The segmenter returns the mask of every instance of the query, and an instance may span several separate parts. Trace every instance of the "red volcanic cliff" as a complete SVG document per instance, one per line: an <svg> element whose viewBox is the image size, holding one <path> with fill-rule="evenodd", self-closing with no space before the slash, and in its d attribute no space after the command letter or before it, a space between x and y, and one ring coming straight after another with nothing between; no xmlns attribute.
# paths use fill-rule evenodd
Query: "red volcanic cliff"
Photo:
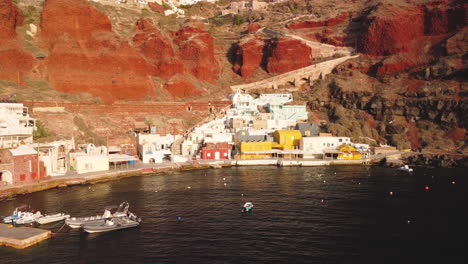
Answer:
<svg viewBox="0 0 468 264"><path fill-rule="evenodd" d="M262 62L263 55L263 51L265 44L263 39L254 35L253 37L244 40L240 43L238 45L236 53L235 61L233 66L233 70L240 75L245 78L250 78L254 75L255 71L259 68Z"/></svg>
<svg viewBox="0 0 468 264"><path fill-rule="evenodd" d="M214 56L214 45L212 36L200 27L195 27L187 26L173 33L174 39L164 36L159 29L155 27L151 20L146 19L137 21L136 28L137 32L133 38L133 44L144 56L151 65L151 71L153 75L168 80L177 74L192 75L200 81L205 81L213 84L217 78L220 71L220 67ZM168 91L174 95L180 97L196 95L193 91L193 85L188 86L186 85L176 85L180 91L181 87L187 87L187 91L174 93L174 85L169 84L164 87L173 87ZM176 83L181 83L180 78L178 78ZM188 82L184 80L185 84Z"/></svg>
<svg viewBox="0 0 468 264"><path fill-rule="evenodd" d="M364 23L365 31L358 40L358 51L371 55L375 55L382 56L395 54L401 52L405 52L410 51L411 46L415 40L424 35L424 14L420 8L414 7L405 9L391 6L380 5L374 13L367 17Z"/></svg>
<svg viewBox="0 0 468 264"><path fill-rule="evenodd" d="M456 30L458 30L465 26L466 22L466 9L462 1L452 1L452 3L448 3L451 2L446 0L444 1L435 1L426 5L422 7L424 11L425 17L425 31L424 29L426 35L438 35L447 33Z"/></svg>
<svg viewBox="0 0 468 264"><path fill-rule="evenodd" d="M156 12L164 13L165 12L165 8L161 5L155 2L148 2L148 7L149 5L150 9Z"/></svg>
<svg viewBox="0 0 468 264"><path fill-rule="evenodd" d="M111 24L107 16L101 13L82 0L45 0L41 19L41 34L42 44L49 54L45 61L48 72L48 80L55 89L69 93L79 93L86 92L99 97L106 102L111 102L121 99L141 99L148 95L154 95L151 78L147 75L150 73L148 65L142 56L127 43L122 41L111 29Z"/></svg>
<svg viewBox="0 0 468 264"><path fill-rule="evenodd" d="M170 94L174 96L179 98L183 98L195 96L203 93L200 91L196 90L194 86L190 81L186 79L181 75L178 74L173 77L164 85L164 89L168 90Z"/></svg>
<svg viewBox="0 0 468 264"><path fill-rule="evenodd" d="M23 17L17 7L13 4L11 0L0 0L0 79L12 81L18 84L25 85L24 80L24 76L29 73L33 66L33 57L21 48L23 44L17 38L16 27L22 25L23 21Z"/></svg>
<svg viewBox="0 0 468 264"><path fill-rule="evenodd" d="M184 72L184 67L181 61L177 59L171 41L163 36L161 32L156 28L150 20L139 20L136 25L137 33L133 38L133 45L139 49L140 51L150 63L152 67L152 71L153 75L158 76L164 79L167 79L176 74Z"/></svg>
<svg viewBox="0 0 468 264"><path fill-rule="evenodd" d="M252 33L260 29L261 27L262 26L258 23L250 23L248 26L247 32L248 31L250 33Z"/></svg>
<svg viewBox="0 0 468 264"><path fill-rule="evenodd" d="M205 81L210 83L214 83L220 72L220 67L214 56L214 46L213 37L207 32L204 29L197 27L186 26L175 33L174 43L179 46L179 53L180 59L184 65L185 71L191 74L201 81Z"/></svg>
<svg viewBox="0 0 468 264"><path fill-rule="evenodd" d="M271 44L271 57L268 58L267 70L271 73L282 73L298 69L307 66L311 64L311 48L299 40L293 39L281 38Z"/></svg>

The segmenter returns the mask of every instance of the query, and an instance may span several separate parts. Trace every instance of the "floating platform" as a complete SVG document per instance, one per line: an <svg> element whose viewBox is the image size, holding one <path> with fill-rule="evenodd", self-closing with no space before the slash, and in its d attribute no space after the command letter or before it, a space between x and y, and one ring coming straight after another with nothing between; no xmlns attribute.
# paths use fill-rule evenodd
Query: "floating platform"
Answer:
<svg viewBox="0 0 468 264"><path fill-rule="evenodd" d="M8 227L11 225L0 224L0 246L6 246L15 248L19 249L23 249L48 239L51 237L51 231L47 230L40 229L27 227Z"/></svg>

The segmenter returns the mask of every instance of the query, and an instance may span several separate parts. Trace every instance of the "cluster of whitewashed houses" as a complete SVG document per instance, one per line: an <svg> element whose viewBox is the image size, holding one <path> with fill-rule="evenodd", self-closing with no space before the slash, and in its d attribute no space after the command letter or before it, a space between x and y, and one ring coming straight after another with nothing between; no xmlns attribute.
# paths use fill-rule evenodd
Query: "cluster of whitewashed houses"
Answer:
<svg viewBox="0 0 468 264"><path fill-rule="evenodd" d="M76 145L74 139L56 141L48 143L33 143L33 136L36 120L29 116L28 109L19 103L0 103L0 185L12 185L29 183L52 177L63 176L69 171L74 171L79 174L91 172L104 171L117 167L127 167L138 162L146 163L185 162L197 159L206 160L287 158L322 159L330 158L341 159L364 159L369 146L364 144L354 145L348 137L335 137L329 134L318 133L317 124L307 123L308 115L305 103L294 102L292 94L260 94L256 99L251 95L238 92L232 95L232 107L224 112L223 117L208 122L193 129L185 135L157 134L156 127L136 134L135 145L109 146L96 146L92 144Z"/></svg>

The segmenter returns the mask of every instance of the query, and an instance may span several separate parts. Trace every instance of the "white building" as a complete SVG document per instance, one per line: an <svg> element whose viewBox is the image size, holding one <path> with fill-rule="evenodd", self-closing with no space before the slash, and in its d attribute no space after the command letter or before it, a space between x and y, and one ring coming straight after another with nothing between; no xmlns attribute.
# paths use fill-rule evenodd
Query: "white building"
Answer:
<svg viewBox="0 0 468 264"><path fill-rule="evenodd" d="M105 171L109 170L109 159L108 155L104 154L97 154L75 153L70 153L70 160L71 158L70 165L75 169L78 174L93 172Z"/></svg>
<svg viewBox="0 0 468 264"><path fill-rule="evenodd" d="M21 145L29 144L33 142L33 132L36 128L35 123L35 119L31 118L28 113L28 108L23 106L23 104L19 103L0 103L0 148L14 148Z"/></svg>
<svg viewBox="0 0 468 264"><path fill-rule="evenodd" d="M92 172L96 172L109 170L109 156L106 146L101 146L97 147L93 144L88 144L82 152L70 153L70 167L74 169L79 174Z"/></svg>
<svg viewBox="0 0 468 264"><path fill-rule="evenodd" d="M67 171L69 167L69 157L70 151L75 150L75 145L74 138L70 140L63 140L51 142L49 143L33 144L34 148L39 150L40 155L39 158L43 162L46 169L46 175L51 176L59 176L64 175Z"/></svg>
<svg viewBox="0 0 468 264"><path fill-rule="evenodd" d="M300 148L304 154L303 158L319 158L323 157L324 151L331 150L338 150L340 145L345 144L350 144L351 142L350 137L344 137L322 136L318 136L314 137L302 137L300 141Z"/></svg>
<svg viewBox="0 0 468 264"><path fill-rule="evenodd" d="M270 113L272 119L281 120L308 120L308 115L305 104L293 104L293 95L288 93L284 94L261 94L257 99L248 94L243 94L238 90L232 97L233 104L231 109L227 110L227 116L231 117L238 116L249 116L251 117L256 116L261 113L261 109Z"/></svg>
<svg viewBox="0 0 468 264"><path fill-rule="evenodd" d="M172 156L171 147L173 143L181 137L180 135L169 135L162 136L158 134L138 134L137 140L138 148L138 152L141 159L143 163L161 163L165 157L171 158L169 157Z"/></svg>

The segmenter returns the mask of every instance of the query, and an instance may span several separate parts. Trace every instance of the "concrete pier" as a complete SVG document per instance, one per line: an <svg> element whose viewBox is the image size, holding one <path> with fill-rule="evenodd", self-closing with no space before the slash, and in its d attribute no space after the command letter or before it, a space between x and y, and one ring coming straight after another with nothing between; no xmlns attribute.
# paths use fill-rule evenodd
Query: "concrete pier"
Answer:
<svg viewBox="0 0 468 264"><path fill-rule="evenodd" d="M47 239L51 237L51 231L41 229L25 227L8 227L11 225L0 224L0 246L6 246L21 249L31 246Z"/></svg>

